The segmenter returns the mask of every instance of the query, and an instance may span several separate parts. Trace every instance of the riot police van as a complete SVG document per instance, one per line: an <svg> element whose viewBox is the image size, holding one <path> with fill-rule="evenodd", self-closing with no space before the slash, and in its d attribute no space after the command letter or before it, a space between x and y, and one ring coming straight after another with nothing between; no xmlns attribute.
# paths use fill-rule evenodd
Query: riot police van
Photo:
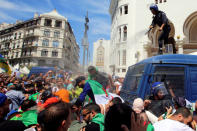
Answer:
<svg viewBox="0 0 197 131"><path fill-rule="evenodd" d="M193 55L175 54L171 55L164 55L154 56L150 58L144 60L134 65L129 67L121 90L120 95L124 100L125 101L131 104L135 98L139 97L143 99L144 99L148 96L151 95L151 87L153 83L157 82L161 82L165 83L166 90L169 91L169 84L171 85L175 96L179 97L183 97L187 100L191 102L195 102L197 99L197 56Z"/></svg>

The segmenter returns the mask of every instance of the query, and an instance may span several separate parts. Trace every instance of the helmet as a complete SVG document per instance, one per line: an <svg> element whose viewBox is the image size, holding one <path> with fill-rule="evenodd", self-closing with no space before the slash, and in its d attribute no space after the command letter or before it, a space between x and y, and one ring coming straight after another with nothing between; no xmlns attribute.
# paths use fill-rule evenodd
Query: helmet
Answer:
<svg viewBox="0 0 197 131"><path fill-rule="evenodd" d="M151 4L150 6L150 10L152 10L152 9L156 11L158 11L159 10L157 5L155 4Z"/></svg>
<svg viewBox="0 0 197 131"><path fill-rule="evenodd" d="M159 91L161 91L163 95L167 95L168 93L165 87L164 83L160 82L157 82L153 83L151 88L152 92L152 93L155 97Z"/></svg>

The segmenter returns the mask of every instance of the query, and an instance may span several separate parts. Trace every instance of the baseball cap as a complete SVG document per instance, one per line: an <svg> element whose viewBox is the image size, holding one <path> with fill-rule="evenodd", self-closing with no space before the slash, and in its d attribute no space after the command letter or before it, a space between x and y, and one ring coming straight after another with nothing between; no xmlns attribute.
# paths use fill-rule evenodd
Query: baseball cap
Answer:
<svg viewBox="0 0 197 131"><path fill-rule="evenodd" d="M86 78L84 76L80 76L76 78L75 81L76 81L75 86L78 86L81 81L86 80Z"/></svg>
<svg viewBox="0 0 197 131"><path fill-rule="evenodd" d="M7 96L5 94L1 93L0 94L0 106L2 106L5 102L7 100Z"/></svg>
<svg viewBox="0 0 197 131"><path fill-rule="evenodd" d="M8 86L8 87L13 86L13 83L9 83Z"/></svg>

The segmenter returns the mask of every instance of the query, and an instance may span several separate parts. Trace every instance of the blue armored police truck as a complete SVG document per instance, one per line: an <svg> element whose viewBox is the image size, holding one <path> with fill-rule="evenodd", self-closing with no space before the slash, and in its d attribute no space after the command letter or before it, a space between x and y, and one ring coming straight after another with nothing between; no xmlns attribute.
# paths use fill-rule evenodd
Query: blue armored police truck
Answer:
<svg viewBox="0 0 197 131"><path fill-rule="evenodd" d="M178 54L174 55L161 55L152 57L144 60L134 65L129 67L121 90L120 96L127 102L131 104L135 98L140 97L143 99L147 98L146 97L151 95L151 86L156 82L161 82L165 83L166 90L169 91L169 84L172 88L174 93L177 97L185 97L185 99L191 102L193 102L197 100L197 56L193 55L189 55Z"/></svg>

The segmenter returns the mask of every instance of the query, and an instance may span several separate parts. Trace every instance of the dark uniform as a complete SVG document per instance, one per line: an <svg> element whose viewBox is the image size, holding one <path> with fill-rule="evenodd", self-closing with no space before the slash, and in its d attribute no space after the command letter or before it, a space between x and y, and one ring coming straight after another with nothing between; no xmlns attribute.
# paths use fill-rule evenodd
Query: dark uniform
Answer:
<svg viewBox="0 0 197 131"><path fill-rule="evenodd" d="M162 47L163 43L164 40L164 44L168 44L168 39L171 28L168 22L168 19L165 13L161 11L158 11L157 13L153 18L152 24L150 24L154 27L156 25L158 25L160 28L162 24L166 24L165 25L163 28L163 30L160 35L158 39L159 47L159 51L162 51Z"/></svg>
<svg viewBox="0 0 197 131"><path fill-rule="evenodd" d="M170 96L166 96L161 100L155 100L153 96L151 96L147 99L150 100L151 100L151 102L146 108L146 110L150 111L152 113L158 117L159 117L167 111L166 108L167 107L168 109L171 105L172 107L172 103L169 97Z"/></svg>

